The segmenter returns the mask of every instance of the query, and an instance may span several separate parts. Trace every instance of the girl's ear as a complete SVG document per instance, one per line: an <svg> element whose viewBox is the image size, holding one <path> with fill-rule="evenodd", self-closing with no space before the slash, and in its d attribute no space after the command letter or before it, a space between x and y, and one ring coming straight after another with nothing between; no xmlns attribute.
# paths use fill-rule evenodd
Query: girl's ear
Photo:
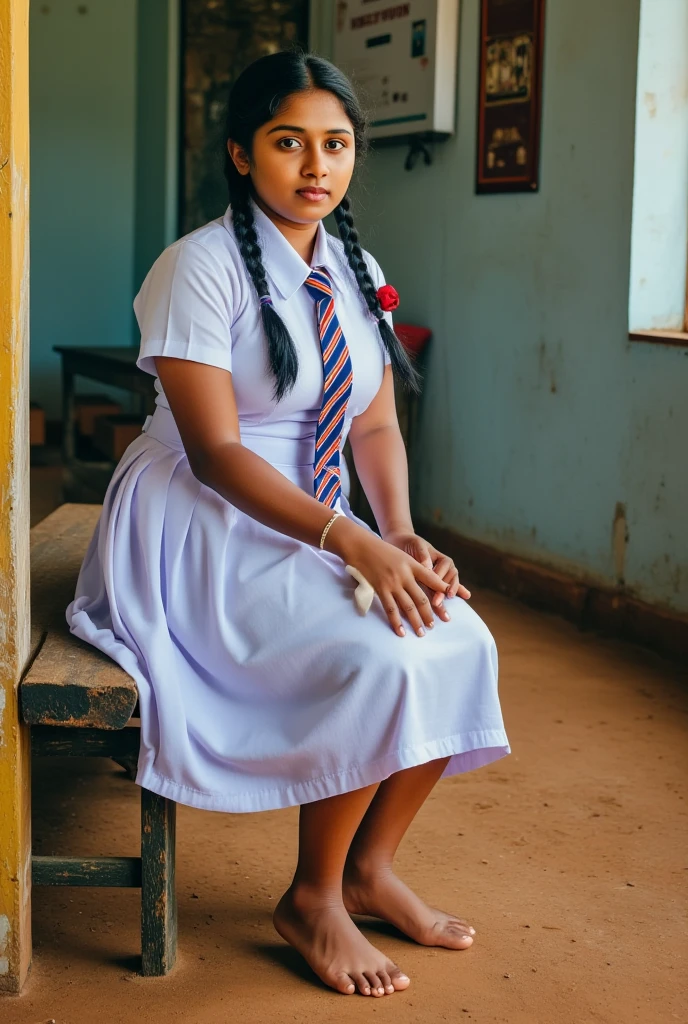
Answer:
<svg viewBox="0 0 688 1024"><path fill-rule="evenodd" d="M247 154L243 147L232 139L227 139L227 148L230 156L240 174L245 175L249 174L250 168L250 162Z"/></svg>

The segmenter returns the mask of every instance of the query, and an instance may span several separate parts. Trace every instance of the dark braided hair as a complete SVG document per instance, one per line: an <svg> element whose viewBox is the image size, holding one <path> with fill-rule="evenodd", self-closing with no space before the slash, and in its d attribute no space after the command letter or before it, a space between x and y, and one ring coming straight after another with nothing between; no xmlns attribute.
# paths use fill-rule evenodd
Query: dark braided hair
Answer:
<svg viewBox="0 0 688 1024"><path fill-rule="evenodd" d="M268 342L268 358L276 381L274 397L278 402L295 385L298 373L298 357L292 338L271 301L251 204L254 192L250 176L239 173L227 149L227 140L234 140L250 157L255 132L276 115L281 105L294 93L317 89L328 91L338 98L353 127L357 157L367 152L366 119L350 81L338 68L326 59L296 48L264 56L254 61L243 70L230 90L224 137L224 173L227 180L235 234L243 260L260 300L262 322ZM419 393L421 377L384 315L354 227L350 200L347 194L333 212L347 258L368 308L375 318L394 373L405 388Z"/></svg>

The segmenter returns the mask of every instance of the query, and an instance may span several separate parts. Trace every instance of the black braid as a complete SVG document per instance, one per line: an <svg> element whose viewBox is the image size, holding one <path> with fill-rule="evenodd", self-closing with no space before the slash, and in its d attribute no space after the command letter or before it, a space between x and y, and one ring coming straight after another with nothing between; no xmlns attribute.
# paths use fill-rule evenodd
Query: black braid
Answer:
<svg viewBox="0 0 688 1024"><path fill-rule="evenodd" d="M382 339L391 361L393 370L405 388L418 394L421 389L422 378L386 319L377 296L377 289L372 279L359 242L358 234L354 225L349 197L345 195L333 212L349 264L355 276L362 294L371 313L375 316Z"/></svg>
<svg viewBox="0 0 688 1024"><path fill-rule="evenodd" d="M230 199L235 234L245 266L252 280L259 298L270 296L250 200L250 190L247 177L243 178L237 175L230 183ZM298 374L298 358L295 345L284 323L271 302L261 302L261 315L263 327L268 341L268 355L271 368L276 379L273 396L278 403L284 395L294 387Z"/></svg>

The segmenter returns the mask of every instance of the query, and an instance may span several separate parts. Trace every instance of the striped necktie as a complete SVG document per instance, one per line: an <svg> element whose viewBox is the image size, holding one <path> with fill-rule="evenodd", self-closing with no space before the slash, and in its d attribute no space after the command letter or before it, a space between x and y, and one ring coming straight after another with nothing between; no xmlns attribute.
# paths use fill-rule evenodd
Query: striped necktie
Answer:
<svg viewBox="0 0 688 1024"><path fill-rule="evenodd" d="M313 465L314 477L314 497L333 509L341 493L340 444L346 408L352 389L353 373L348 347L336 315L331 279L323 266L314 269L305 281L306 288L315 301L324 372L324 393L316 431L315 456Z"/></svg>

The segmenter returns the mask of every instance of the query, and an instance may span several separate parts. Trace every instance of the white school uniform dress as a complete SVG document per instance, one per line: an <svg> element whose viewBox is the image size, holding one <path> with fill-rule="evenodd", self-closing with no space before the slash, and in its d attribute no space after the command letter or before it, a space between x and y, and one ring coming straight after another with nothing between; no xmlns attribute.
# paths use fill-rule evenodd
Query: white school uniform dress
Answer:
<svg viewBox="0 0 688 1024"><path fill-rule="evenodd" d="M471 606L458 596L447 603L451 616L419 638L410 626L403 638L395 634L377 596L365 617L352 600L356 584L337 555L276 531L241 511L193 475L164 393L156 377L156 409L116 467L66 615L72 633L105 652L135 679L140 697L141 739L136 783L158 794L195 807L231 812L254 812L310 802L379 782L399 770L449 755L443 778L484 765L510 753L497 695L497 648L490 631ZM303 283L312 270L256 204L253 209L271 296L296 345L299 362L298 382L282 403L275 403L257 294L244 266L233 231L231 210L168 246L154 263L133 303L142 336L137 366L155 375L154 355L168 355L231 370L243 443L311 496L316 426L323 396L323 367L314 302ZM312 266L324 265L332 276L336 311L353 361L353 385L341 438L342 447L353 417L362 414L379 389L388 357L340 243L319 224ZM335 506L367 530L371 528L352 513L344 489ZM378 263L365 253L376 286L385 283Z"/></svg>

